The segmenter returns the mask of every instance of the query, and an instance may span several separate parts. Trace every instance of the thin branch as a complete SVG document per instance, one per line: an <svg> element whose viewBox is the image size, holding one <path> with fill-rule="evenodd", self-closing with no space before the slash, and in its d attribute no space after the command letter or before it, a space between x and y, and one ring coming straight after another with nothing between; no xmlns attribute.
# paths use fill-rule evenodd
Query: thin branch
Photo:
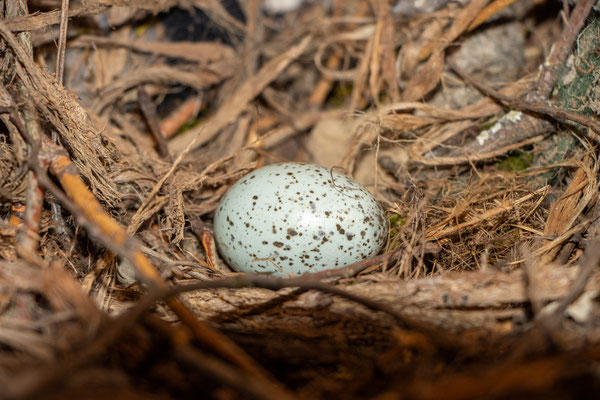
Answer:
<svg viewBox="0 0 600 400"><path fill-rule="evenodd" d="M143 85L140 85L138 89L138 101L140 108L147 123L151 133L157 143L158 151L161 157L165 158L169 156L168 145L165 137L161 130L156 111L156 108L152 102L148 92L145 90Z"/></svg>
<svg viewBox="0 0 600 400"><path fill-rule="evenodd" d="M61 7L60 22L59 39L59 43L57 56L56 75L56 79L59 85L63 86L64 67L65 61L66 47L68 24L68 20L69 0L62 0Z"/></svg>
<svg viewBox="0 0 600 400"><path fill-rule="evenodd" d="M33 139L14 111L9 107L0 107L0 112L10 113L10 120L20 132L24 139L32 148L29 160L30 167L36 174L41 185L47 189L76 217L78 222L93 236L97 238L115 253L127 260L136 267L137 272L145 283L151 288L167 288L159 273L146 257L139 250L139 244L111 217L104 210L82 181L70 159L59 151L45 155L44 160L69 194L73 197L73 201L47 176L46 169L42 167L39 160L40 152L40 142ZM168 305L174 312L193 332L197 340L211 347L226 359L239 366L251 374L266 381L271 380L270 375L254 360L231 340L197 318L186 303L177 297L168 297L166 301Z"/></svg>
<svg viewBox="0 0 600 400"><path fill-rule="evenodd" d="M473 78L463 71L456 65L452 65L452 68L464 81L473 86L484 94L497 100L504 105L519 110L549 116L556 120L563 122L567 120L578 123L592 130L600 136L600 124L594 120L581 114L564 109L540 103L533 103L526 101L522 101L518 99L503 95L500 93Z"/></svg>
<svg viewBox="0 0 600 400"><path fill-rule="evenodd" d="M197 282L190 284L181 285L168 288L157 288L142 298L130 312L134 315L139 315L139 309L143 310L148 309L158 300L187 292L206 289L228 288L232 289L247 288L261 288L276 291L285 288L299 288L305 290L316 290L338 296L355 302L375 311L383 312L395 318L398 323L402 326L412 326L413 322L400 314L388 305L360 296L351 293L328 284L321 282L319 277L313 276L303 276L291 278L281 278L268 276L257 274L242 274L231 277L214 280Z"/></svg>
<svg viewBox="0 0 600 400"><path fill-rule="evenodd" d="M558 305L552 314L546 317L542 317L541 321L548 329L551 332L555 330L563 319L565 312L569 306L577 300L583 293L587 284L600 263L600 240L595 240L587 243L584 253L580 261L578 274L572 284L568 293L563 299L559 301Z"/></svg>
<svg viewBox="0 0 600 400"><path fill-rule="evenodd" d="M537 84L536 93L545 100L549 97L556 80L556 76L561 65L563 64L570 53L577 36L585 24L588 16L596 0L580 0L573 9L567 22L564 27L563 31L558 40L554 44L550 54L541 66L541 70Z"/></svg>
<svg viewBox="0 0 600 400"><path fill-rule="evenodd" d="M180 360L180 361L225 384L236 389L241 393L252 396L257 399L268 400L295 399L295 396L286 395L286 397L282 397L281 389L270 385L266 385L253 377L235 369L223 362L213 357L204 354L194 347L189 345L175 349L175 358Z"/></svg>
<svg viewBox="0 0 600 400"><path fill-rule="evenodd" d="M589 134L597 141L600 130L600 126L594 121L571 112L554 108L544 104L548 99L557 78L558 71L570 53L577 36L584 25L595 0L582 0L578 2L565 25L562 34L554 44L550 54L541 66L540 77L536 83L536 87L527 94L525 102L520 102L513 99L498 95L479 84L477 87L488 95L511 107L522 109L531 113L547 115L560 121L572 120L590 128ZM448 155L449 159L467 155L471 157L485 153L489 154L499 150L547 133L553 131L553 125L546 120L525 112L518 120L502 119L495 126L493 135L481 136ZM456 67L455 71L464 78L469 78Z"/></svg>

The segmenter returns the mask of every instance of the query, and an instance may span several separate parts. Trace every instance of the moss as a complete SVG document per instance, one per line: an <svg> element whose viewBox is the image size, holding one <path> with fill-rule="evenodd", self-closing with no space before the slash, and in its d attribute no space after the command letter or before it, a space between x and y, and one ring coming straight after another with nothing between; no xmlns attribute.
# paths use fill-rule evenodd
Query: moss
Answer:
<svg viewBox="0 0 600 400"><path fill-rule="evenodd" d="M494 164L498 168L502 170L510 172L521 171L526 169L530 167L533 162L534 157L532 153L521 151L517 151L512 153L506 158Z"/></svg>
<svg viewBox="0 0 600 400"><path fill-rule="evenodd" d="M577 48L572 59L560 72L555 92L561 103L566 108L580 112L588 116L600 114L600 103L598 99L598 89L600 82L600 49L599 38L600 20L596 17L585 27L577 39Z"/></svg>
<svg viewBox="0 0 600 400"><path fill-rule="evenodd" d="M398 228L404 226L405 224L406 226L407 218L402 216L398 214L393 214L389 217L390 235L391 237L395 236L398 232Z"/></svg>
<svg viewBox="0 0 600 400"><path fill-rule="evenodd" d="M399 215L398 214L394 214L389 218L390 226L403 226L406 224L407 220L407 218Z"/></svg>

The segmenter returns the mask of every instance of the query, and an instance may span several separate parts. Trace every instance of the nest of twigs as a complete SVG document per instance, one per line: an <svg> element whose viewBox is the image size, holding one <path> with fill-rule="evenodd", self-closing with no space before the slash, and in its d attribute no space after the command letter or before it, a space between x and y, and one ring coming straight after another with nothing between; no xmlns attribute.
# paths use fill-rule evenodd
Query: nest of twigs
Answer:
<svg viewBox="0 0 600 400"><path fill-rule="evenodd" d="M582 398L600 389L597 364L600 360L598 148L600 15L590 0L570 4L551 0L367 1L148 1L8 0L0 4L0 201L0 398L257 398L268 399L323 398ZM287 278L234 273L222 262L211 236L215 208L228 188L250 170L280 160L310 162L344 170L369 189L386 208L390 238L379 255L342 268Z"/></svg>

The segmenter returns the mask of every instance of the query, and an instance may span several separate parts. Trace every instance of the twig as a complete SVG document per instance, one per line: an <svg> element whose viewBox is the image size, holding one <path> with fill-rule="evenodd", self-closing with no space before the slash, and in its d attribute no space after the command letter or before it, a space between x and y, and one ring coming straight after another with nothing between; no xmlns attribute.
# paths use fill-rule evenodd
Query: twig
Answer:
<svg viewBox="0 0 600 400"><path fill-rule="evenodd" d="M516 1L514 0L496 0L487 6L482 10L480 12L474 20L469 24L468 29L470 32L494 15L498 13Z"/></svg>
<svg viewBox="0 0 600 400"><path fill-rule="evenodd" d="M35 172L30 171L27 177L28 187L27 186L26 204L23 219L23 226L17 231L16 240L16 248L18 256L34 265L42 265L36 252L39 241L39 233L44 197L44 193L40 185Z"/></svg>
<svg viewBox="0 0 600 400"><path fill-rule="evenodd" d="M62 11L54 10L43 13L36 13L21 17L12 19L6 22L7 27L13 32L42 31L53 25L59 24L61 21L61 17ZM100 4L94 4L90 6L83 6L75 8L68 14L69 18L91 16L102 13L112 6L108 5Z"/></svg>
<svg viewBox="0 0 600 400"><path fill-rule="evenodd" d="M82 210L84 215L90 219L92 227L97 226L100 231L98 237L106 244L117 250L118 254L130 261L144 282L151 287L164 288L166 285L159 273L144 255L139 250L139 245L114 219L104 212L102 207L88 190L77 174L72 171L74 167L68 158L64 156L50 162L50 168L54 175L58 177L69 196L78 201L75 211ZM206 324L200 321L183 301L177 297L171 297L166 300L167 304L181 320L191 329L198 340L210 346L225 358L254 375L268 380L269 374L233 342ZM80 211L73 214L78 217L83 213Z"/></svg>
<svg viewBox="0 0 600 400"><path fill-rule="evenodd" d="M42 266L43 262L38 256L36 252L40 238L39 234L44 198L44 193L34 172L24 169L25 177L27 183L26 200L26 204L13 204L11 208L11 214L8 222L13 226L19 227L16 233L16 251L18 256L32 265ZM18 131L23 124L22 121L9 113L14 109L10 107L0 107L0 114L9 114L2 119L6 124L11 123ZM4 86L1 91L5 92L5 96L9 96ZM14 104L11 98L7 103Z"/></svg>
<svg viewBox="0 0 600 400"><path fill-rule="evenodd" d="M579 263L579 269L578 274L571 286L569 292L563 299L559 301L557 306L551 315L541 318L540 321L551 334L557 328L564 317L565 312L569 306L579 298L583 293L588 282L597 268L600 262L600 240L596 239L588 243L586 247L583 255Z"/></svg>
<svg viewBox="0 0 600 400"><path fill-rule="evenodd" d="M106 328L101 330L99 335L91 341L89 345L83 347L62 358L56 362L50 367L45 367L23 374L10 385L3 387L7 390L2 394L10 399L34 398L35 396L45 392L50 388L62 381L74 371L106 354L107 349L126 332L134 326L142 312L136 314L130 311L126 313L122 316L106 324Z"/></svg>
<svg viewBox="0 0 600 400"><path fill-rule="evenodd" d="M452 69L466 82L473 86L484 94L497 100L506 106L523 111L527 111L552 117L552 118L562 122L569 120L580 124L594 131L595 133L600 135L600 123L586 116L564 109L540 103L531 103L527 101L523 101L507 96L503 95L484 84L476 80L463 71L457 65L451 65Z"/></svg>
<svg viewBox="0 0 600 400"><path fill-rule="evenodd" d="M297 398L283 386L272 385L272 383L250 375L243 371L235 368L212 356L205 354L190 343L189 334L181 326L170 324L153 315L147 314L143 320L144 324L149 325L155 330L168 337L174 350L174 358L212 378L219 382L236 389L241 393L246 394L258 399L269 400L293 400Z"/></svg>
<svg viewBox="0 0 600 400"><path fill-rule="evenodd" d="M596 3L596 0L579 0L571 13L568 21L565 25L562 33L557 41L553 46L550 54L541 66L541 70L537 84L537 95L544 99L548 98L554 85L559 68L564 62L570 53L577 36L583 27L591 10L592 6Z"/></svg>
<svg viewBox="0 0 600 400"><path fill-rule="evenodd" d="M160 289L167 287L159 273L143 253L139 249L137 242L111 217L104 210L80 178L75 167L66 155L58 151L44 155L44 160L54 175L58 178L69 197L54 184L49 178L39 162L40 152L40 141L35 141L10 107L0 107L0 112L9 112L11 121L17 128L25 140L32 148L29 161L31 167L36 173L41 185L47 189L77 218L78 222L86 228L90 234L99 239L113 251L129 261L135 266L139 275L148 286ZM230 340L199 320L184 302L176 297L170 297L166 301L169 306L175 313L193 332L199 341L210 346L225 358L236 364L253 375L266 380L270 380L269 374L240 348Z"/></svg>
<svg viewBox="0 0 600 400"><path fill-rule="evenodd" d="M563 64L570 52L577 35L582 28L595 0L583 0L578 2L563 29L563 33L554 45L550 54L540 68L541 72L535 88L528 93L525 102L517 102L513 99L497 95L493 91L487 90L481 85L477 86L488 95L514 107L539 114L549 115L558 120L571 120L582 124L588 127L596 133L600 132L600 126L594 121L579 115L545 105L555 83L559 67ZM529 114L518 115L517 120L510 121L503 118L494 125L492 134L484 137L480 135L477 139L467 144L461 149L450 153L447 158L451 159L462 156L476 157L482 153L489 154L512 145L546 133L551 131L553 127L548 121ZM460 76L460 70L455 67L454 69ZM463 73L463 78L469 78ZM598 137L594 134L594 140Z"/></svg>
<svg viewBox="0 0 600 400"><path fill-rule="evenodd" d="M108 179L107 168L114 156L113 151L107 147L104 141L104 135L93 128L86 112L73 96L68 94L64 87L60 86L32 61L32 57L7 28L4 20L0 20L0 34L15 56L15 69L20 80L31 95L29 97L34 104L39 113L44 114L48 124L58 132L62 143L68 146L82 174L88 181L94 192L110 205L115 205L119 194L114 183Z"/></svg>
<svg viewBox="0 0 600 400"><path fill-rule="evenodd" d="M523 270L524 285L526 296L528 297L532 312L534 317L538 316L543 306L542 300L538 294L539 292L538 283L535 278L534 270L535 266L534 262L540 260L534 260L530 248L525 244L519 246L524 259Z"/></svg>
<svg viewBox="0 0 600 400"><path fill-rule="evenodd" d="M241 371L236 370L230 366L215 358L204 354L192 346L188 345L187 346L176 348L175 353L175 358L192 367L199 370L205 374L236 389L241 393L248 394L255 398L265 400L296 399L297 397L286 391L284 391L279 387L274 387L245 374Z"/></svg>
<svg viewBox="0 0 600 400"><path fill-rule="evenodd" d="M429 58L419 72L412 75L403 92L403 101L415 101L421 99L438 86L443 72L445 57L445 51L453 42L467 30L468 24L476 18L484 8L488 2L487 0L471 0L457 13L452 21L451 26L446 29L441 39L432 41L422 47L419 53L419 58L423 60L427 57Z"/></svg>
<svg viewBox="0 0 600 400"><path fill-rule="evenodd" d="M184 125L198 114L199 110L204 106L204 95L198 94L187 99L159 123L159 131L163 134L165 138L170 138Z"/></svg>
<svg viewBox="0 0 600 400"><path fill-rule="evenodd" d="M268 276L257 274L241 274L236 276L213 280L197 282L168 288L165 287L156 289L145 296L138 302L134 308L147 309L158 300L187 292L205 289L228 288L232 289L247 288L261 288L276 291L285 288L297 288L305 290L316 290L338 296L352 301L362 305L372 310L383 312L395 318L400 325L409 327L412 323L405 317L396 312L392 307L364 297L356 295L320 281L321 277L318 277L313 274L291 278L281 278ZM132 309L132 315L138 315L139 311Z"/></svg>
<svg viewBox="0 0 600 400"><path fill-rule="evenodd" d="M353 277L369 267L382 263L395 261L402 253L405 249L404 246L400 246L400 247L389 252L343 267L302 275L302 277L322 280L334 278L339 279ZM436 254L441 250L439 246L436 242L425 242L423 248L423 252L427 254Z"/></svg>
<svg viewBox="0 0 600 400"><path fill-rule="evenodd" d="M59 39L59 43L57 56L56 73L56 79L59 85L63 85L64 67L65 61L66 47L68 24L68 20L69 0L62 0L61 7L60 20Z"/></svg>
<svg viewBox="0 0 600 400"><path fill-rule="evenodd" d="M498 206L473 216L467 221L456 224L455 226L443 227L443 229L435 230L440 228L435 226L428 229L427 236L428 241L438 240L446 236L454 234L461 231L463 229L473 226L498 215L513 210L516 206L525 202L537 196L542 195L548 190L548 185L541 188L514 201L504 201Z"/></svg>
<svg viewBox="0 0 600 400"><path fill-rule="evenodd" d="M202 229L200 235L200 240L205 252L206 258L206 262L209 268L214 272L218 273L223 274L227 273L231 271L221 263L217 255L216 242L215 244L214 236L210 230L206 229Z"/></svg>
<svg viewBox="0 0 600 400"><path fill-rule="evenodd" d="M169 154L167 142L165 137L161 130L156 113L156 109L143 85L138 86L138 101L142 112L152 135L157 143L158 151L161 157L166 158Z"/></svg>
<svg viewBox="0 0 600 400"><path fill-rule="evenodd" d="M177 158L169 170L156 184L131 219L130 224L126 231L130 234L134 234L145 220L148 217L144 214L150 202L159 191L169 177L171 177L184 158L189 152L196 140L193 140L183 152Z"/></svg>
<svg viewBox="0 0 600 400"><path fill-rule="evenodd" d="M395 261L405 248L400 247L387 253L343 267L335 269L331 269L311 274L305 274L305 276L317 279L327 279L334 278L339 279L352 277L358 274L367 268L387 261Z"/></svg>
<svg viewBox="0 0 600 400"><path fill-rule="evenodd" d="M105 329L101 330L99 335L86 346L61 359L50 368L44 368L22 376L20 380L9 387L10 392L5 394L10 398L16 398L33 397L38 394L57 384L73 371L92 362L105 354L108 348L135 325L139 319L158 299L171 297L178 288L163 288L152 291L144 296L136 305L116 319L107 324ZM220 371L227 371L238 377L245 376L246 383L254 382L251 391L260 390L255 384L257 383L264 388L263 393L274 393L278 396L269 398L291 399L295 397L281 386L276 384L266 375L258 375L244 369L249 375L234 370L223 363L219 363ZM192 290L191 285L181 286L180 292ZM227 383L237 388L237 381L232 381L225 379ZM192 352L199 355L189 346L185 348L185 353ZM195 366L201 369L206 373L212 373L201 368L202 363L198 364L194 362ZM213 283L222 281L206 281L208 287ZM217 371L218 377L223 377ZM221 287L214 284L212 287ZM221 280L228 281L233 279Z"/></svg>
<svg viewBox="0 0 600 400"><path fill-rule="evenodd" d="M171 267L184 266L189 266L199 268L204 266L200 263L184 260L172 260L167 257L162 255L156 251L152 249L145 246L140 246L141 250L146 254L157 259L162 263L166 265Z"/></svg>
<svg viewBox="0 0 600 400"><path fill-rule="evenodd" d="M216 112L206 123L199 127L186 132L173 139L170 144L170 148L176 153L180 152L188 146L192 141L196 140L195 147L203 145L212 139L225 127L236 120L240 114L245 110L249 102L253 99L268 85L280 75L287 67L291 63L300 56L312 41L312 36L309 35L303 38L297 45L290 47L287 51L265 63L261 69L253 76L247 80L228 98L223 103Z"/></svg>
<svg viewBox="0 0 600 400"><path fill-rule="evenodd" d="M556 355L530 360L511 360L493 363L487 366L478 366L475 370L457 372L452 370L434 379L430 376L415 378L399 391L389 391L381 395L380 398L405 398L425 400L443 399L448 400L461 400L479 398L497 399L502 398L529 398L535 393L552 393L551 388L556 387L557 383L569 376L575 375L574 368L582 368L583 361L576 362L576 358L563 355L557 356ZM540 391L546 387L548 391Z"/></svg>
<svg viewBox="0 0 600 400"><path fill-rule="evenodd" d="M325 101L331 90L335 81L331 76L322 76L319 81L315 86L308 100L309 104L314 107L321 107ZM342 52L334 49L332 53L326 61L326 69L332 69L337 68L341 65L342 59ZM368 12L370 7L369 2L362 2L354 15L359 18L365 16ZM338 1L336 6L333 11L333 16L337 17L341 16L342 8L340 7L341 3ZM348 24L347 29L351 30L356 28L357 24Z"/></svg>

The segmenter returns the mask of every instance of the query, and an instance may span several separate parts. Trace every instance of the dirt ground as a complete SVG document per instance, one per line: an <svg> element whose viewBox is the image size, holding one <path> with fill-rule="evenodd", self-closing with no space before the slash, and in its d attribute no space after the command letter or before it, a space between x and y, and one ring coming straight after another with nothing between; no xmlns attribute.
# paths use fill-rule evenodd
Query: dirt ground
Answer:
<svg viewBox="0 0 600 400"><path fill-rule="evenodd" d="M593 0L394 0L0 0L0 398L173 399L199 398L230 399L584 399L600 393L600 217L598 144L600 137L600 13ZM215 211L228 189L250 171L281 161L312 163L349 175L370 191L385 211L387 238L379 254L340 268L277 275L236 273L221 257L213 236Z"/></svg>

